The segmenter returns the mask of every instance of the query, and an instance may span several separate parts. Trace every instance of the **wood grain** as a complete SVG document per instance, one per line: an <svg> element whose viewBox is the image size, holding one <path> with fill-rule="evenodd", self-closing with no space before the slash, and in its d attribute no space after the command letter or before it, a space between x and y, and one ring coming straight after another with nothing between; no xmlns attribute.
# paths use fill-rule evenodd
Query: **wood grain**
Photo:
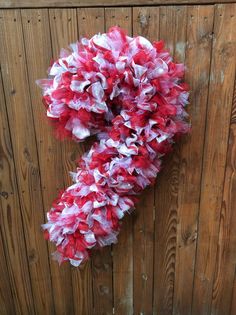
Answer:
<svg viewBox="0 0 236 315"><path fill-rule="evenodd" d="M190 103L188 106L188 111L191 118L191 133L180 142L180 154L178 198L177 242L176 251L175 277L174 284L174 297L173 306L174 314L186 315L191 314L191 307L195 257L198 222L198 216L200 192L200 185L202 166L203 146L204 142L206 113L207 105L212 39L214 8L213 6L189 6L187 9L187 26L186 41L177 44L178 55L181 50L185 48L185 63L187 69L185 79L191 88L190 95ZM176 56L178 60L184 61L180 56Z"/></svg>
<svg viewBox="0 0 236 315"><path fill-rule="evenodd" d="M212 299L211 314L217 315L224 314L230 314L231 301L232 297L236 264L236 236L235 232L236 226L236 196L235 192L236 186L235 168L236 154L236 84L235 86L233 102L231 117L227 156L223 198L221 206L220 221L218 245L213 287Z"/></svg>
<svg viewBox="0 0 236 315"><path fill-rule="evenodd" d="M67 9L63 10L59 9L50 9L49 12L51 35L53 55L53 59L58 59L61 49L68 49L70 44L76 42L78 39L77 16L76 9ZM69 139L65 139L65 140L61 142L62 152L62 157L63 173L65 188L72 184L72 181L69 172L75 170L77 157L78 159L84 151L84 147L83 144L79 144Z"/></svg>
<svg viewBox="0 0 236 315"><path fill-rule="evenodd" d="M111 248L107 247L103 249L94 250L92 257L92 263L93 285L94 309L95 315L109 315L113 314L113 290L112 267L112 263Z"/></svg>
<svg viewBox="0 0 236 315"><path fill-rule="evenodd" d="M113 278L114 300L114 312L118 315L129 314L133 314L133 240L132 231L133 227L132 220L132 215L127 214L123 221L118 239L118 243L113 246ZM127 30L128 34L132 35L132 15L131 8L105 8L105 20L106 30L115 25L119 26Z"/></svg>
<svg viewBox="0 0 236 315"><path fill-rule="evenodd" d="M78 24L79 33L79 37L85 37L89 38L93 36L94 34L105 31L105 22L104 9L102 8L82 8L77 10Z"/></svg>
<svg viewBox="0 0 236 315"><path fill-rule="evenodd" d="M134 264L133 262L134 284L133 283L134 290L133 294L134 306L134 314L152 314L153 308L152 302L153 296L153 272L154 232L154 221L155 217L154 206L154 188L150 187L143 192L138 203L135 211L132 215L134 224L133 229L134 235L133 246ZM157 41L159 38L159 8L141 7L133 8L133 31L134 35L141 35L146 37L151 41Z"/></svg>
<svg viewBox="0 0 236 315"><path fill-rule="evenodd" d="M192 315L209 314L211 309L212 291L215 267L217 255L217 246L220 218L220 211L222 202L223 188L225 173L227 147L229 130L230 118L234 85L233 85L235 74L235 43L236 39L235 16L236 4L228 5L217 5L215 10L214 37L212 55L208 105L206 132L205 141L203 165L203 171L201 185L201 193L198 236L194 283Z"/></svg>
<svg viewBox="0 0 236 315"><path fill-rule="evenodd" d="M6 8L33 7L37 7L35 8L42 7L93 7L116 6L125 6L158 5L168 5L175 4L179 5L184 4L198 4L221 3L227 3L234 2L231 0L173 0L131 0L70 0L66 1L62 0L42 0L39 2L35 0L5 0L0 3L0 8Z"/></svg>
<svg viewBox="0 0 236 315"><path fill-rule="evenodd" d="M3 315L11 314L15 313L15 307L13 303L8 302L13 300L13 296L10 285L9 280L10 276L8 271L7 262L4 250L4 246L3 241L2 232L0 229L0 256L1 254L0 268L1 280L0 278L1 283L0 292L0 313Z"/></svg>
<svg viewBox="0 0 236 315"><path fill-rule="evenodd" d="M78 39L77 14L76 9L67 9L63 10L57 9L50 9L49 12L53 55L54 59L58 57L61 48L67 48L69 44L77 41ZM73 292L74 298L74 312L79 315L92 313L93 305L92 288L91 263L90 261L80 268L75 268L71 267ZM72 181L68 172L76 170L76 161L84 151L84 145L76 143L67 139L61 143L62 151L62 159L64 183L65 188L71 185Z"/></svg>
<svg viewBox="0 0 236 315"><path fill-rule="evenodd" d="M0 305L0 314L14 314L15 311L19 314L34 314L33 298L31 289L29 269L27 260L25 242L22 224L21 211L15 173L15 168L7 115L2 80L2 76L0 76L0 124L1 128L0 139L0 223L0 235L1 241L0 245L1 251L0 276L1 274Z"/></svg>
<svg viewBox="0 0 236 315"><path fill-rule="evenodd" d="M172 314L173 304L174 286L175 268L176 252L178 213L178 202L180 167L181 159L180 146L176 144L173 155L167 157L164 163L165 168L156 180L155 203L156 210L155 219L155 253L154 284L154 295L153 300L154 306L154 314ZM185 58L186 26L187 12L186 6L180 7L171 7L160 7L160 38L164 40L171 53L179 62L183 62Z"/></svg>
<svg viewBox="0 0 236 315"><path fill-rule="evenodd" d="M63 190L63 167L61 159L61 148L59 140L55 140L54 132L49 124L46 117L45 108L42 103L41 98L41 90L36 86L35 81L46 76L46 70L48 69L52 55L49 24L48 10L44 9L30 10L21 10L24 35L24 40L26 51L26 56L29 78L29 83L36 136L38 151L40 170L42 185L42 193L45 212L50 210L53 200L57 197L59 190ZM73 296L71 278L70 265L64 264L60 267L58 263L52 260L50 255L50 267L53 290L54 302L55 310L56 314L62 314L73 313ZM48 242L50 254L55 251L55 246Z"/></svg>
<svg viewBox="0 0 236 315"><path fill-rule="evenodd" d="M231 298L230 313L228 314L233 315L236 313L236 275L235 277L236 272L234 275L233 290Z"/></svg>
<svg viewBox="0 0 236 315"><path fill-rule="evenodd" d="M113 294L112 271L112 263L111 248L107 247L102 250L94 250L92 257L93 292L94 302L93 306L95 314L100 315L109 315L113 313ZM92 36L96 33L105 31L105 25L104 8L82 8L77 10L79 37L86 37L88 38ZM85 142L85 149L88 150L95 139L93 138Z"/></svg>
<svg viewBox="0 0 236 315"><path fill-rule="evenodd" d="M2 65L3 84L5 92L7 112L14 156L16 173L22 211L24 231L27 249L25 254L29 262L32 289L33 293L35 309L44 314L52 314L54 310L47 246L46 241L43 239L40 226L44 220L40 177L33 117L31 109L27 73L23 36L20 12L17 10L3 10L1 13L1 56L4 56L5 61ZM10 32L11 36L7 36Z"/></svg>

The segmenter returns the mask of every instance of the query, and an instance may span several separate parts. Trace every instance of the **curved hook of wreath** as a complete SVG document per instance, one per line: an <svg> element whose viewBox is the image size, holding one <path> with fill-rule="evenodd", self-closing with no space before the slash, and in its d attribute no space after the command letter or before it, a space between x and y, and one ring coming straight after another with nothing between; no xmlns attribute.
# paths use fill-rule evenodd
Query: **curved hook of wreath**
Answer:
<svg viewBox="0 0 236 315"><path fill-rule="evenodd" d="M48 222L43 225L45 237L56 244L57 251L53 254L60 263L68 259L73 266L78 266L88 258L91 248L105 246L116 242L122 217L133 208L138 194L147 186L154 183L156 177L161 168L162 157L170 151L175 140L182 134L188 132L190 127L184 107L188 102L188 86L182 82L184 74L184 65L174 63L168 51L164 49L163 41L151 43L144 37L138 36L133 38L126 35L125 31L117 27L111 27L107 33L94 35L91 39L82 38L79 42L70 45L70 51L63 50L59 58L49 67L49 78L36 81L43 90L43 101L47 109L47 115L54 123L57 133L62 137L70 137L78 142L95 133L98 139L79 161L77 171L71 174L74 184L66 189L54 203L47 215Z"/></svg>

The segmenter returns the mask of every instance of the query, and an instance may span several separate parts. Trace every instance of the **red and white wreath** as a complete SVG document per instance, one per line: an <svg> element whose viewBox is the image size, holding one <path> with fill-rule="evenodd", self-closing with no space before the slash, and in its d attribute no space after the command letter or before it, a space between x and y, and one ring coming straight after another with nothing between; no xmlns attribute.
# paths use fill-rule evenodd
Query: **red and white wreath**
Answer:
<svg viewBox="0 0 236 315"><path fill-rule="evenodd" d="M180 135L189 131L188 116L184 108L188 101L188 86L182 82L184 74L184 65L175 63L161 41L152 43L142 36L129 37L124 30L113 26L107 33L94 35L91 39L83 38L78 42L70 45L70 51L62 50L60 57L49 69L49 78L36 81L43 90L43 101L47 109L47 116L53 121L57 134L62 137L69 137L78 142L82 141L91 135L97 135L98 141L93 144L90 150L81 157L76 172L71 173L74 184L66 189L54 203L47 215L48 222L43 225L45 237L56 244L57 251L53 254L60 263L68 259L73 266L78 266L88 258L92 248L105 246L116 243L122 217L133 208L137 199L136 195L149 185L153 184L160 169L163 156L170 152L175 141Z"/></svg>

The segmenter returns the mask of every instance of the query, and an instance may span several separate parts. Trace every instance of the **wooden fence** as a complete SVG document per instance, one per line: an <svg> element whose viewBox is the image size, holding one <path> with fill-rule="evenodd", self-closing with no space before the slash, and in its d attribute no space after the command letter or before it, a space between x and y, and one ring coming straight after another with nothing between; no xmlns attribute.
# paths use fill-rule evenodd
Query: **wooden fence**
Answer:
<svg viewBox="0 0 236 315"><path fill-rule="evenodd" d="M1 59L0 96L0 124L1 128L0 167L1 176L0 183L0 314L45 315L57 314L74 315L100 314L139 315L236 315L236 172L236 103L234 87L236 56L236 4L228 3L221 4L211 0L195 4L190 1L162 1L155 0L143 1L105 0L96 2L79 0L61 1L0 0L0 53ZM175 59L187 65L186 79L191 88L191 99L188 108L192 122L192 132L177 145L174 152L165 162L166 167L159 176L155 187L146 190L142 195L136 211L124 221L118 244L93 253L92 259L81 268L75 268L65 264L60 267L49 257L54 247L44 240L40 226L45 220L45 214L60 189L72 183L67 172L75 168L75 160L88 148L89 144L77 144L67 141L61 143L54 138L52 130L46 122L39 88L35 84L36 79L45 77L50 60L58 55L61 48L83 36L105 31L112 25L119 25L127 29L130 34L147 36L151 40L164 39Z"/></svg>

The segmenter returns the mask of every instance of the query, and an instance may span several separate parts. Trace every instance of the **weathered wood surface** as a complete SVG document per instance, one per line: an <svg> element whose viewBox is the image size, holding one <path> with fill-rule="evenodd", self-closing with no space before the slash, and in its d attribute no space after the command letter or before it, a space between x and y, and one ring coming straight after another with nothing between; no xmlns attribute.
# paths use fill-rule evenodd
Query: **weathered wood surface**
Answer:
<svg viewBox="0 0 236 315"><path fill-rule="evenodd" d="M193 4L226 3L232 3L233 0L177 0L145 0L67 0L69 1L61 0L39 0L41 1L33 0L0 0L0 8L24 8L37 7L35 8L44 7L100 7L113 6L111 7L120 6L131 6L152 5L150 6L159 5L163 5L179 4L177 5L186 4Z"/></svg>
<svg viewBox="0 0 236 315"><path fill-rule="evenodd" d="M154 241L154 221L155 217L154 192L154 188L151 187L146 189L139 202L137 209L133 214L133 220L134 224L133 231L133 271L134 275L133 292L134 314L138 314L152 314L153 285ZM137 8L133 8L133 35L141 35L147 37L151 40L156 40L159 36L159 8L141 7Z"/></svg>
<svg viewBox="0 0 236 315"><path fill-rule="evenodd" d="M31 100L38 150L42 188L42 193L45 213L50 206L53 200L57 195L59 190L63 188L63 174L64 168L61 159L61 148L60 144L53 135L51 126L47 125L42 129L42 122L45 118L45 112L41 105L39 88L35 85L35 80L44 77L48 64L52 57L52 50L50 36L49 18L46 10L31 9L29 10L21 10L22 22L24 33L26 58L28 67L29 83L31 96ZM69 312L73 312L73 300L70 269L65 264L60 269L50 258L50 271L51 275L54 300L57 300L57 296L61 297L55 305L55 312L59 314ZM53 246L49 243L49 251L54 252ZM38 38L37 42L34 38Z"/></svg>
<svg viewBox="0 0 236 315"><path fill-rule="evenodd" d="M195 315L207 313L211 312L211 302L214 297L213 293L213 282L215 275L215 267L220 263L217 259L217 242L219 238L219 234L220 220L224 214L224 210L220 211L222 206L223 188L225 180L226 160L229 135L230 116L231 114L233 93L234 89L235 70L236 30L235 26L236 12L236 4L222 6L220 5L215 7L214 32L214 37L212 51L210 77L208 96L208 105L204 151L200 201L199 209L198 236L195 268L193 298L192 313ZM223 202L223 208L225 207Z"/></svg>
<svg viewBox="0 0 236 315"><path fill-rule="evenodd" d="M14 176L16 174L19 197L19 202L22 208L14 208L15 211L21 212L23 223L22 229L24 234L26 249L22 248L21 253L28 262L30 274L31 286L35 308L42 313L54 313L54 308L51 279L49 267L49 259L46 241L42 237L41 228L41 224L44 219L43 209L42 190L39 167L38 152L35 131L35 126L32 112L31 99L29 89L29 81L25 54L24 37L21 20L21 15L20 11L10 10L5 10L1 12L1 47L0 51L1 57L1 64L3 83L12 148L15 167ZM20 245L16 239L12 246L19 248Z"/></svg>
<svg viewBox="0 0 236 315"><path fill-rule="evenodd" d="M122 229L123 233L119 235L118 240L118 244L113 246L113 278L114 300L114 310L117 315L129 314L133 314L133 237L132 233L133 225L133 220L132 216L128 214L124 220L122 225ZM106 31L115 24L126 29L129 35L132 35L132 8L105 8L105 19Z"/></svg>
<svg viewBox="0 0 236 315"><path fill-rule="evenodd" d="M0 314L63 314L90 315L115 314L130 315L134 314L179 315L234 315L236 311L236 236L235 135L236 92L235 87L236 41L236 5L232 4L198 5L167 5L176 1L167 0L164 6L141 6L142 0L133 1L134 7L129 7L130 2L126 2L124 7L116 7L123 4L123 0L104 2L82 1L19 1L9 0L0 2L0 7L33 7L28 9L0 10L0 60L1 64L0 91L0 246ZM94 251L90 262L77 269L68 265L59 266L50 258L55 246L44 241L40 226L44 222L46 213L59 190L71 184L68 172L76 168L76 159L90 146L91 142L80 144L55 139L52 129L46 120L39 90L35 84L35 79L44 77L51 58L56 58L63 47L83 36L89 36L106 30L113 25L119 25L127 29L129 34L146 36L151 40L164 39L175 59L187 65L186 80L192 89L188 109L192 123L191 135L184 137L164 163L165 167L157 180L156 186L145 190L135 212L125 218L119 238L119 243L105 249ZM145 5L159 4L159 0L147 1ZM32 8L39 7L68 6L72 8ZM177 4L192 3L192 1L181 1Z"/></svg>
<svg viewBox="0 0 236 315"><path fill-rule="evenodd" d="M202 164L203 152L203 146L205 135L205 125L210 67L212 40L214 10L213 6L202 6L197 8L193 7L187 7L187 25L185 55L185 63L188 69L186 75L186 79L191 87L191 93L189 111L191 117L192 129L190 136L182 141L180 148L180 165L178 195L178 211L176 247L176 261L175 276L174 283L175 283L173 304L175 313L183 315L191 314L191 303L193 282L195 255L197 239L198 221L198 215L200 192L200 185ZM190 74L194 72L194 76Z"/></svg>

